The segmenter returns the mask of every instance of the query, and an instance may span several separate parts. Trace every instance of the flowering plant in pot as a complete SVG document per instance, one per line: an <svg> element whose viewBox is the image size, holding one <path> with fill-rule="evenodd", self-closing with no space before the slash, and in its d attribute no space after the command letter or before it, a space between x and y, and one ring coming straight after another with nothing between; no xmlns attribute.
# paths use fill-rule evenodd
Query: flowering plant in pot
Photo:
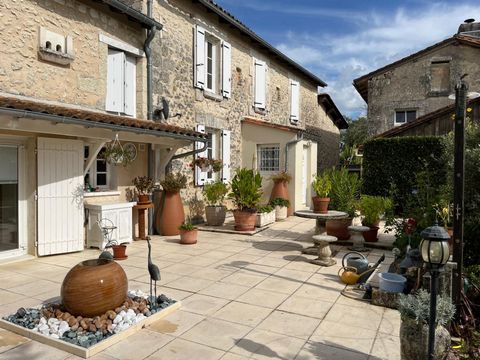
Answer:
<svg viewBox="0 0 480 360"><path fill-rule="evenodd" d="M362 224L370 228L370 231L364 232L363 235L364 239L369 242L373 242L377 241L377 235L379 228L380 217L387 211L391 209L393 205L392 200L386 197L366 195L361 195L360 199L358 202L358 207L362 215L363 215Z"/></svg>
<svg viewBox="0 0 480 360"><path fill-rule="evenodd" d="M182 223L178 228L180 232L180 244L190 245L198 243L197 242L198 230L195 226L190 223Z"/></svg>
<svg viewBox="0 0 480 360"><path fill-rule="evenodd" d="M314 197L312 197L313 208L315 213L320 213L324 214L328 213L328 208L330 201L329 195L332 188L332 184L330 176L330 172L326 171L321 175L316 175L312 184L313 189L317 195Z"/></svg>
<svg viewBox="0 0 480 360"><path fill-rule="evenodd" d="M425 290L419 290L417 293L408 295L400 294L397 304L402 320L400 331L401 359L426 359L428 352L428 329L430 309L430 294ZM449 332L445 327L453 318L456 309L448 297L437 296L435 342L434 359L444 359L447 355L450 346L451 338Z"/></svg>
<svg viewBox="0 0 480 360"><path fill-rule="evenodd" d="M203 192L205 199L208 205L205 208L205 212L207 224L213 226L222 226L224 223L226 215L226 209L223 203L224 199L228 192L228 185L223 183L222 181L217 181L212 183L208 183L204 185Z"/></svg>
<svg viewBox="0 0 480 360"><path fill-rule="evenodd" d="M185 217L183 205L180 195L180 190L185 188L187 184L187 177L178 171L177 173L168 173L160 183L164 191L161 196L159 209L157 210L156 225L157 230L163 235L167 236L178 235L179 231L178 227L185 221Z"/></svg>
<svg viewBox="0 0 480 360"><path fill-rule="evenodd" d="M288 200L281 198L274 198L269 204L275 207L275 217L276 221L278 221L283 220L287 218L287 209L290 204L289 200Z"/></svg>
<svg viewBox="0 0 480 360"><path fill-rule="evenodd" d="M250 231L254 229L256 216L257 207L260 201L262 194L261 188L262 186L262 179L261 175L253 170L244 168L238 168L231 182L231 191L228 196L234 203L237 209L233 212L235 220L235 229L239 231Z"/></svg>
<svg viewBox="0 0 480 360"><path fill-rule="evenodd" d="M155 185L153 179L147 176L138 176L133 179L133 183L137 191L138 197L138 202L141 204L149 203L150 201L149 196L154 188Z"/></svg>

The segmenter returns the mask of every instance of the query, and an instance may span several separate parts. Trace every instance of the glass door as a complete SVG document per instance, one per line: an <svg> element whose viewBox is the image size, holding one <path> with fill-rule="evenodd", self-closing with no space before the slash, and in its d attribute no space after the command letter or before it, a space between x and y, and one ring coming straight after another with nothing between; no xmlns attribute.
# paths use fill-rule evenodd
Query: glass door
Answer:
<svg viewBox="0 0 480 360"><path fill-rule="evenodd" d="M13 250L17 250L19 247L19 193L18 170L18 146L8 146L0 145L0 157L1 161L0 172L0 253Z"/></svg>

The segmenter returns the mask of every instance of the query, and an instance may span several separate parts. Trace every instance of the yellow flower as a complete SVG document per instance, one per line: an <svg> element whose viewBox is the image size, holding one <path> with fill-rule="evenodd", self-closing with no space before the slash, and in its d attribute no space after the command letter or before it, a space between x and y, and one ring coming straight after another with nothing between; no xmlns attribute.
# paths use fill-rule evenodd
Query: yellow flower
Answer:
<svg viewBox="0 0 480 360"><path fill-rule="evenodd" d="M470 112L472 112L472 108L470 107L469 107L465 110L469 113Z"/></svg>

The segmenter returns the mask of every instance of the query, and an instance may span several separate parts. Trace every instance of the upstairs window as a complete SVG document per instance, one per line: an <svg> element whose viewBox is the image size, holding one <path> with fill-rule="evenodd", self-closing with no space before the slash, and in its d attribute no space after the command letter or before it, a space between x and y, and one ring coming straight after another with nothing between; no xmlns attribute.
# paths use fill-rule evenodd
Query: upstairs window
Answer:
<svg viewBox="0 0 480 360"><path fill-rule="evenodd" d="M136 90L135 84L136 82L136 58L122 51L110 48L108 51L107 72L107 85L106 108L107 111L133 116L135 116Z"/></svg>
<svg viewBox="0 0 480 360"><path fill-rule="evenodd" d="M409 122L414 121L416 118L416 110L398 110L395 112L395 116L394 125L397 126L402 125Z"/></svg>
<svg viewBox="0 0 480 360"><path fill-rule="evenodd" d="M266 106L266 63L263 61L254 58L254 108L265 110Z"/></svg>
<svg viewBox="0 0 480 360"><path fill-rule="evenodd" d="M195 66L194 73L195 77L194 82L195 87L212 93L221 95L226 98L231 98L231 45L227 42L222 40L207 32L200 26L196 26L195 35L195 43L194 62Z"/></svg>
<svg viewBox="0 0 480 360"><path fill-rule="evenodd" d="M432 61L430 69L431 71L431 92L440 93L450 93L450 61Z"/></svg>

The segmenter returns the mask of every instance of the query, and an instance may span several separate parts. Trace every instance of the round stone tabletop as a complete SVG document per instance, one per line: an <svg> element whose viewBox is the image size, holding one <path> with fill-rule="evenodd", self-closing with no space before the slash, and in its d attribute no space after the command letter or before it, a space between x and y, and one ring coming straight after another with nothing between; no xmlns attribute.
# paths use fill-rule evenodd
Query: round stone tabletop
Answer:
<svg viewBox="0 0 480 360"><path fill-rule="evenodd" d="M348 213L333 210L329 210L327 214L316 213L311 210L300 210L295 212L294 211L294 215L299 217L317 219L326 219L324 220L333 219L341 219L348 218Z"/></svg>
<svg viewBox="0 0 480 360"><path fill-rule="evenodd" d="M370 228L366 226L357 226L351 225L353 226L348 226L348 230L352 231L353 232L365 232L370 230Z"/></svg>

